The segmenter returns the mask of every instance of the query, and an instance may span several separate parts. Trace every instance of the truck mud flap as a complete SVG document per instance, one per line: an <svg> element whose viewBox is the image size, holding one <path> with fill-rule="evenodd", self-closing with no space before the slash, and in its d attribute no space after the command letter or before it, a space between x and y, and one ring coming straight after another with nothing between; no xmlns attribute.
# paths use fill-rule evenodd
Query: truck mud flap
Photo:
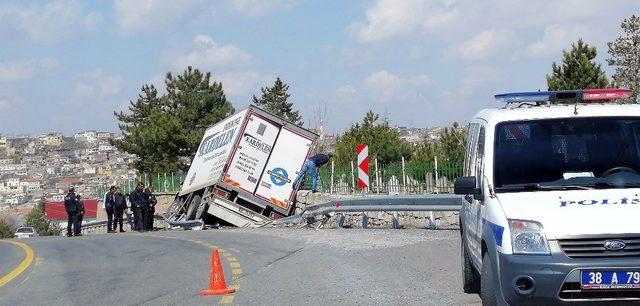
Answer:
<svg viewBox="0 0 640 306"><path fill-rule="evenodd" d="M207 212L212 215L228 222L238 227L247 227L271 221L269 218L252 211L244 208L232 202L226 201L221 199L215 198L213 202L210 204Z"/></svg>

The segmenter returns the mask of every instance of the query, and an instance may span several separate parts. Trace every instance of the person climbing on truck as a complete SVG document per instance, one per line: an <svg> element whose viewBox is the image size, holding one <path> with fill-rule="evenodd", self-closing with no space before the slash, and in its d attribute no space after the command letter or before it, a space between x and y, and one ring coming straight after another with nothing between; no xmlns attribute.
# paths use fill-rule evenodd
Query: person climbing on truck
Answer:
<svg viewBox="0 0 640 306"><path fill-rule="evenodd" d="M313 193L317 192L317 184L318 172L319 168L325 165L329 162L333 155L332 153L324 154L320 153L312 156L306 161L302 169L294 181L293 186L299 187L298 185L302 180L307 172L311 172L311 189Z"/></svg>

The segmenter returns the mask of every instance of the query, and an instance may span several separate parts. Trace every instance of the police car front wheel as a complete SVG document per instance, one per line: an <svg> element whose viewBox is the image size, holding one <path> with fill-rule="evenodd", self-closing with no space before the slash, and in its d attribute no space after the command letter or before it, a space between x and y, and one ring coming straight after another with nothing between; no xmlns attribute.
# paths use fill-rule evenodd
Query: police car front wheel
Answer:
<svg viewBox="0 0 640 306"><path fill-rule="evenodd" d="M464 235L461 235L461 257L462 271L463 291L466 293L480 293L480 276L477 271L473 266L471 262L465 246Z"/></svg>
<svg viewBox="0 0 640 306"><path fill-rule="evenodd" d="M490 306L497 305L496 286L496 278L494 274L494 270L488 255L489 254L485 253L482 260L481 286L481 290L480 295L483 305Z"/></svg>

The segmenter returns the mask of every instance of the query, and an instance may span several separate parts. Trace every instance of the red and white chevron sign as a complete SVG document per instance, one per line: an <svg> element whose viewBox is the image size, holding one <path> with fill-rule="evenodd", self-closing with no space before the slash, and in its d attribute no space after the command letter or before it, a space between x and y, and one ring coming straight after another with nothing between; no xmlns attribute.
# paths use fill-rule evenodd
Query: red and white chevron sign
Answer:
<svg viewBox="0 0 640 306"><path fill-rule="evenodd" d="M369 168L368 147L366 144L361 144L356 147L357 158L358 170L358 185L361 189L365 189L369 187Z"/></svg>

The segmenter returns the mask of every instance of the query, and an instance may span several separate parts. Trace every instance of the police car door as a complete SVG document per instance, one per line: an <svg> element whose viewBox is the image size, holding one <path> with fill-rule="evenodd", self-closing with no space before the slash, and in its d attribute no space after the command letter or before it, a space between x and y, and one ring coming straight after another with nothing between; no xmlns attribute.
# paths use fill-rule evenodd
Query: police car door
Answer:
<svg viewBox="0 0 640 306"><path fill-rule="evenodd" d="M484 175L483 169L484 157L484 153L485 127L479 123L472 123L470 127L469 147L471 150L467 162L467 167L465 175L471 176L475 176L476 180L476 186L483 191ZM469 245L470 252L475 262L479 264L481 261L481 249L483 210L484 206L481 197L477 198L471 197L468 207L467 226L467 241Z"/></svg>

